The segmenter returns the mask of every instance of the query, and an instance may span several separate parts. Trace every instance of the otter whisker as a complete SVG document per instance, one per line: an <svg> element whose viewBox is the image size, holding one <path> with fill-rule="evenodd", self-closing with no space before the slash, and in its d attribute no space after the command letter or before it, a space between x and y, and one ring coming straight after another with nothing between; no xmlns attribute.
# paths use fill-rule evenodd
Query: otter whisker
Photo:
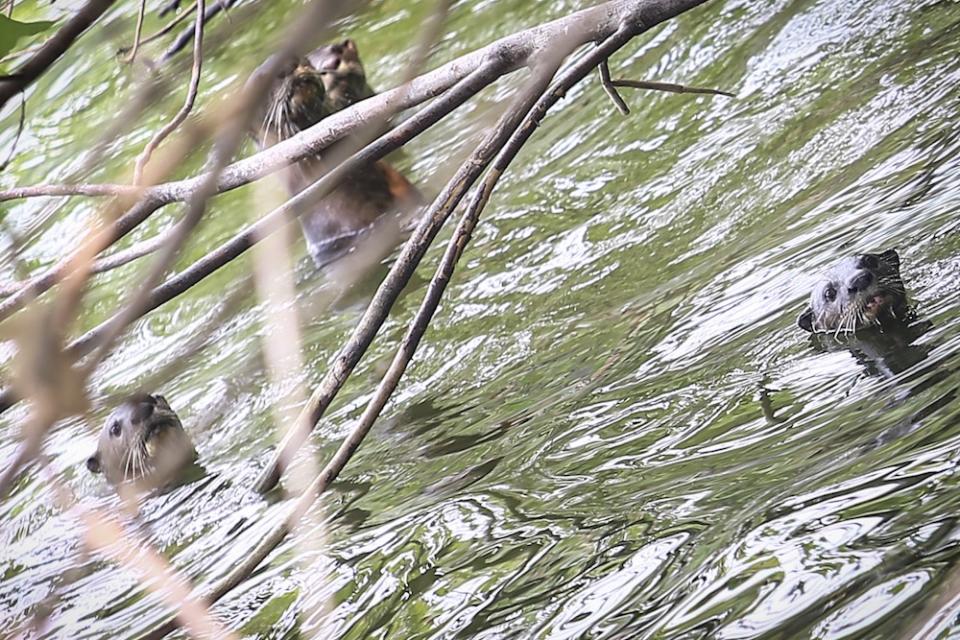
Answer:
<svg viewBox="0 0 960 640"><path fill-rule="evenodd" d="M142 477L146 475L145 470L145 455L144 446L143 442L140 447L137 448L137 473L138 477Z"/></svg>

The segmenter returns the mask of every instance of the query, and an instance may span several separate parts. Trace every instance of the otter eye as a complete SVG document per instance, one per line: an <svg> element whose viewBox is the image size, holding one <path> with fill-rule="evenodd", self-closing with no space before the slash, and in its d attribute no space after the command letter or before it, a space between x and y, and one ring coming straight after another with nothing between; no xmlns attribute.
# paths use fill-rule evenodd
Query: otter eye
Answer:
<svg viewBox="0 0 960 640"><path fill-rule="evenodd" d="M112 437L116 437L120 436L121 432L121 426L120 422L113 422L109 428L109 432Z"/></svg>
<svg viewBox="0 0 960 640"><path fill-rule="evenodd" d="M824 290L823 295L826 300L831 301L835 300L837 292L833 285L828 285Z"/></svg>
<svg viewBox="0 0 960 640"><path fill-rule="evenodd" d="M866 254L859 257L859 267L867 269L875 269L879 266L876 257L872 255Z"/></svg>

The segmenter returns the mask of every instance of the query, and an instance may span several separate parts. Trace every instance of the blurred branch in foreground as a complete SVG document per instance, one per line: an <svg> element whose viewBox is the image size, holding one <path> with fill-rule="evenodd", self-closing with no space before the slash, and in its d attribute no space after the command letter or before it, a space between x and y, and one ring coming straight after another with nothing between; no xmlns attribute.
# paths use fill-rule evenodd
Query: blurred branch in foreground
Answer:
<svg viewBox="0 0 960 640"><path fill-rule="evenodd" d="M91 231L81 246L49 269L29 279L0 304L0 320L45 310L42 337L51 357L44 360L41 348L27 354L25 378L36 383L34 390L20 380L0 393L0 411L26 396L34 409L15 461L0 475L0 495L4 495L23 468L42 452L45 435L60 418L83 410L87 381L131 323L183 293L295 219L297 213L331 192L351 171L384 157L431 127L500 78L518 69L530 69L521 89L422 215L353 331L298 416L290 421L289 431L254 485L261 492L275 487L376 336L398 298L445 223L472 189L473 193L422 300L388 368L355 427L320 472L307 470L285 515L236 565L198 592L178 580L175 616L145 637L158 638L190 623L247 578L292 533L357 451L390 398L420 344L473 231L498 182L552 107L596 68L600 68L601 84L622 110L627 108L614 87L642 83L611 80L606 60L634 37L705 0L615 0L509 36L383 93L328 116L313 126L245 159L229 163L248 130L250 119L276 73L283 55L304 54L308 42L326 34L315 26L330 24L342 5L316 0L305 9L282 42L275 62L266 62L238 93L240 100L216 128L206 171L190 178L139 187L124 185L44 185L0 192L0 201L37 196L106 196L105 214L91 222ZM287 200L175 275L165 276L204 214L211 198L316 156L353 133L378 129L370 123L386 122L398 112L427 103L417 113L367 144L340 147L344 160L303 191ZM97 327L68 342L68 330L77 315L89 277L113 258L111 265L133 260L156 249L160 254L113 315ZM177 201L188 205L180 220L146 248L134 246L100 261L97 257L163 207ZM260 291L271 304L288 306L293 299L289 257L275 274L260 266ZM196 97L205 4L199 2L196 15L194 73L186 102L169 129L179 126ZM285 356L274 342L272 368L275 381L298 374L294 343ZM438 18L425 26L424 42L413 60L419 65L437 37L449 2L438 0ZM280 333L298 342L296 318L268 318ZM48 310L29 304L60 282L61 286ZM691 93L723 93L663 83L643 83ZM267 283L280 283L286 295L273 299L265 294ZM48 408L43 402L64 389L71 391ZM558 77L557 72L574 53L578 55ZM52 365L60 376L44 377ZM145 166L150 146L138 166Z"/></svg>

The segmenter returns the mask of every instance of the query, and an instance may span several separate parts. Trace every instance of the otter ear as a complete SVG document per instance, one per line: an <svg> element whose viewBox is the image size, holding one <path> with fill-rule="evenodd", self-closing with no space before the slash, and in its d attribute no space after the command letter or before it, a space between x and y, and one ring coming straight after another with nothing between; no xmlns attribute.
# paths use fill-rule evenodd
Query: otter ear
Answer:
<svg viewBox="0 0 960 640"><path fill-rule="evenodd" d="M89 457L86 461L86 466L89 471L95 474L101 473L102 469L99 457L99 454L95 454Z"/></svg>
<svg viewBox="0 0 960 640"><path fill-rule="evenodd" d="M883 252L879 254L879 258L884 262L885 262L899 270L900 264L900 257L895 249L891 249Z"/></svg>
<svg viewBox="0 0 960 640"><path fill-rule="evenodd" d="M797 323L800 328L811 333L813 332L813 313L812 309L808 307L797 319Z"/></svg>
<svg viewBox="0 0 960 640"><path fill-rule="evenodd" d="M134 422L141 423L150 417L153 413L157 404L157 402L154 397L147 395L145 397L137 398L133 411L133 414L132 418Z"/></svg>

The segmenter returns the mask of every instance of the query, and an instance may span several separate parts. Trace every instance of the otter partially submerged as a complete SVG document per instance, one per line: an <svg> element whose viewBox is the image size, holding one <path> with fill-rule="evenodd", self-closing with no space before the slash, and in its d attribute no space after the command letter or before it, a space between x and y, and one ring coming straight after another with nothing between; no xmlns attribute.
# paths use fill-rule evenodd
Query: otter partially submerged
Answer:
<svg viewBox="0 0 960 640"><path fill-rule="evenodd" d="M878 254L861 254L845 258L829 269L811 292L809 307L798 317L798 326L809 332L852 332L871 326L882 326L889 322L903 322L909 319L910 311L900 273L900 258L895 250L888 250Z"/></svg>
<svg viewBox="0 0 960 640"><path fill-rule="evenodd" d="M304 58L285 60L271 86L269 96L254 135L261 148L269 147L312 126L331 114L373 94L367 82L355 43L348 39L340 44L321 47ZM328 195L298 214L310 254L318 265L326 264L348 246L353 238L386 214L410 212L422 202L419 192L402 174L381 159L351 172ZM302 191L333 168L321 155L303 160L286 172L287 186L292 195Z"/></svg>
<svg viewBox="0 0 960 640"><path fill-rule="evenodd" d="M103 473L110 483L116 485L126 482L136 482L152 488L161 486L174 479L177 474L195 460L196 452L177 415L162 395L141 394L132 395L110 414L100 432L97 450L86 462L87 468L94 473Z"/></svg>

